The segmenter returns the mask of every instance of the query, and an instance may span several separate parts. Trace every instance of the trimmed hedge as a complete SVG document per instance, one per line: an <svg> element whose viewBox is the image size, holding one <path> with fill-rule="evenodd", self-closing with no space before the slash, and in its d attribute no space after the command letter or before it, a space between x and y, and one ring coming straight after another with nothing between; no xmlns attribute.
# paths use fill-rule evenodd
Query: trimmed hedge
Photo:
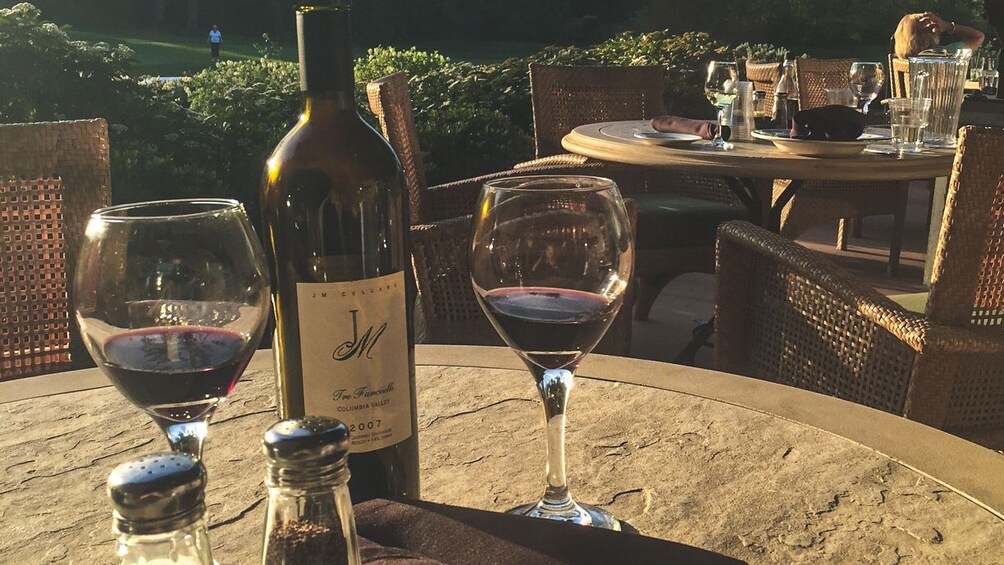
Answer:
<svg viewBox="0 0 1004 565"><path fill-rule="evenodd" d="M266 156L295 120L301 104L296 64L271 59L266 49L259 60L224 62L174 84L130 78L131 54L127 48L70 41L63 30L42 18L40 11L27 3L0 10L0 120L8 122L103 117L110 123L114 198L118 202L189 196L224 196L243 200L256 221L260 173ZM740 55L774 57L784 52L772 46L740 46L735 53L706 33L671 34L661 31L641 34L623 33L591 47L549 47L529 57L485 65L453 61L439 53L376 47L357 61L355 71L361 112L369 115L363 90L366 82L397 71L408 72L429 184L435 184L503 169L533 156L532 117L527 65L532 62L577 65L658 65L666 70L665 105L669 112L695 117L713 117L714 111L702 93L703 73L708 61Z"/></svg>

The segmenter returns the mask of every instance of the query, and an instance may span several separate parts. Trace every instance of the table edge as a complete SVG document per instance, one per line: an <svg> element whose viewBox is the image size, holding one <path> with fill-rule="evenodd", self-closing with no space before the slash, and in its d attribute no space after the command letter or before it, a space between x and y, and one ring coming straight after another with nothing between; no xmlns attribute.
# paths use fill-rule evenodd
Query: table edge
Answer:
<svg viewBox="0 0 1004 565"><path fill-rule="evenodd" d="M994 488L1004 476L1004 455L944 432L898 416L824 395L756 379L709 370L647 360L594 354L586 357L577 373L579 377L650 387L717 401L796 422L845 439L882 455L951 489L1004 520L1004 485ZM98 368L91 368L0 382L0 404L39 397L76 392L110 386L110 382ZM421 344L416 346L416 364L420 366L465 366L478 368L526 370L522 360L507 347ZM252 363L272 363L272 350L258 350ZM957 464L966 460L966 467Z"/></svg>
<svg viewBox="0 0 1004 565"><path fill-rule="evenodd" d="M880 156L864 161L858 159L818 158L785 155L783 160L751 159L733 163L715 162L717 156L704 152L664 147L642 143L634 144L613 138L606 140L594 135L600 128L622 122L600 122L576 127L561 139L562 147L569 152L598 160L646 166L664 167L695 172L753 178L796 178L802 180L825 180L839 182L884 182L922 180L949 175L954 159L954 152L910 158L914 166L874 167L871 163L882 165L900 163L896 159ZM629 153L618 150L627 146L637 148ZM796 175L787 169L796 167L802 168Z"/></svg>

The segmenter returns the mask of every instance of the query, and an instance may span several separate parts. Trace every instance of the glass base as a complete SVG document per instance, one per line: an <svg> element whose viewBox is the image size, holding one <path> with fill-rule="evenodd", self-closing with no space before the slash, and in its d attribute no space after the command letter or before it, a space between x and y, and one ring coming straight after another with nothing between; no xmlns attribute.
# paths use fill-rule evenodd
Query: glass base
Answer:
<svg viewBox="0 0 1004 565"><path fill-rule="evenodd" d="M542 501L520 506L507 511L506 513L566 522L587 526L618 531L622 531L621 522L608 512L595 506L573 502L567 507L556 507L547 505Z"/></svg>
<svg viewBox="0 0 1004 565"><path fill-rule="evenodd" d="M712 142L711 147L717 150L730 150L734 148L734 145L725 141L720 139L717 139Z"/></svg>

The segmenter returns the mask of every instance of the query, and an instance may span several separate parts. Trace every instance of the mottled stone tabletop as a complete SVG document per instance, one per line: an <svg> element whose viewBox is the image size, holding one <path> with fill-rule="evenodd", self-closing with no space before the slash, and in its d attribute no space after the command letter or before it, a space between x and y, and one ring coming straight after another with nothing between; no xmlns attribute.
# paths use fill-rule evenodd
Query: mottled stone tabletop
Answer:
<svg viewBox="0 0 1004 565"><path fill-rule="evenodd" d="M570 486L576 498L603 506L645 534L712 550L751 563L1004 563L1004 521L994 503L1004 491L999 454L944 437L945 445L958 450L955 464L987 475L990 504L934 479L914 462L911 468L858 442L791 419L692 393L660 389L660 370L667 383L697 379L694 389L734 382L737 389L762 386L719 373L618 359L586 365L599 375L614 368L646 371L645 385L588 378L577 380L569 408L568 457ZM107 474L119 461L167 446L153 423L109 387L3 403L0 436L4 471L0 478L0 564L113 563L110 511L103 491ZM417 373L422 494L426 500L500 511L539 496L543 483L544 442L541 410L530 378L505 349L440 347L420 350ZM257 355L231 398L218 410L204 456L210 478L208 499L215 558L224 563L258 563L263 522L264 462L259 450L260 435L275 418L273 373L267 351ZM780 394L818 407L813 413L842 409L851 420L863 418L839 402L799 391ZM938 432L904 421L902 442L920 441ZM780 388L756 388L762 397Z"/></svg>

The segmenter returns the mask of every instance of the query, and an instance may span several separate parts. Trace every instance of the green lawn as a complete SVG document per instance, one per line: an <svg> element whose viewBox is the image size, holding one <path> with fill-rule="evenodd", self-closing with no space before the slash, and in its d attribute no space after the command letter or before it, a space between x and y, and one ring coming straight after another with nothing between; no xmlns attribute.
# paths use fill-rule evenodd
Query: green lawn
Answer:
<svg viewBox="0 0 1004 565"><path fill-rule="evenodd" d="M209 66L211 62L209 46L205 35L192 36L145 30L139 31L88 31L71 29L69 33L72 39L95 43L124 44L135 52L135 68L138 74L161 76L176 76L195 73ZM456 41L419 44L420 49L439 51L450 58L478 63L487 63L500 61L510 57L523 57L543 49L543 44L488 42L474 44ZM225 34L221 53L222 59L236 60L256 58L260 55L253 45L261 42L261 38ZM295 45L292 40L277 43L280 58L291 61L296 61Z"/></svg>
<svg viewBox="0 0 1004 565"><path fill-rule="evenodd" d="M211 64L210 50L206 35L191 36L144 30L143 31L115 32L70 30L69 35L73 39L91 42L105 42L111 44L124 44L135 52L135 69L140 74L167 76L176 76L195 73ZM255 58L259 55L252 45L261 42L261 38L244 37L227 34L224 38L221 54L222 58L235 60ZM281 45L280 57L290 60L295 60L295 48L291 45Z"/></svg>

